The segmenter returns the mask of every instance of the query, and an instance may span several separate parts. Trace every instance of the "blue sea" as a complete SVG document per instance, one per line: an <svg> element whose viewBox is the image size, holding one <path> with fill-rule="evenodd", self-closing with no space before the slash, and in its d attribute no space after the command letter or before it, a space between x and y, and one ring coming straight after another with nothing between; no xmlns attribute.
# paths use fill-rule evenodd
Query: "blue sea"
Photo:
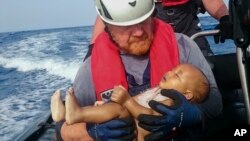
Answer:
<svg viewBox="0 0 250 141"><path fill-rule="evenodd" d="M79 66L87 52L87 47L91 36L92 26L87 26L83 27L78 27L40 30L16 32L0 33L0 141L11 141L24 130L26 129L40 117L50 110L50 97L56 89L60 89L64 91L70 86L71 86ZM215 54L223 54L235 52L236 48L232 40L228 40L223 44L214 44L213 37L208 37L209 42ZM200 17L203 29L208 30L214 28L218 22L209 16L207 17Z"/></svg>

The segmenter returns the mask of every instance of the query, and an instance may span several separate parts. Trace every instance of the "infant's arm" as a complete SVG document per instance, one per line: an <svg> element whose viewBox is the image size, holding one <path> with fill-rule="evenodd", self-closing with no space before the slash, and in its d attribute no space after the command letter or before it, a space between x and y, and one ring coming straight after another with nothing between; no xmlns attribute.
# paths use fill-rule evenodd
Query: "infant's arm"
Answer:
<svg viewBox="0 0 250 141"><path fill-rule="evenodd" d="M141 114L153 114L153 110L142 106L135 101L129 94L125 88L120 85L119 86L115 86L111 97L111 100L122 105L122 106L126 107L126 108L133 117L136 118Z"/></svg>

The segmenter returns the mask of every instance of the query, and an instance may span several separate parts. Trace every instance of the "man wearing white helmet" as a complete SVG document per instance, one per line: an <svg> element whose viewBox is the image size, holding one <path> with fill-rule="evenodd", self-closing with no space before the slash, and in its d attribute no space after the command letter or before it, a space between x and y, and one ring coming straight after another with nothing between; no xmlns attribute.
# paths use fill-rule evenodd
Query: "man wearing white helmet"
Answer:
<svg viewBox="0 0 250 141"><path fill-rule="evenodd" d="M226 6L222 0L154 0L156 3L156 9L155 16L160 19L168 23L173 27L174 31L178 33L182 33L190 37L194 34L201 31L200 22L196 14L208 12L211 16L220 21L218 25L217 25L215 29L220 29L220 33L214 36L215 43L219 43L219 41L223 43L225 42L225 39L232 39L232 25L230 21L229 22L228 10ZM200 37L195 39L195 41L201 49L202 53L206 56L212 55L213 53L207 40L205 37ZM97 16L93 32L92 34L91 43L94 43L95 38L97 37L99 33L103 31L104 25L102 22L101 17Z"/></svg>
<svg viewBox="0 0 250 141"><path fill-rule="evenodd" d="M209 81L210 87L210 92L208 97L202 104L191 104L181 97L180 92L169 90L168 93L164 94L175 99L177 103L174 107L168 107L155 101L150 101L149 104L152 109L162 114L161 116L145 115L140 115L138 119L140 126L152 133L145 137L145 141L153 140L158 141L173 134L173 128L175 135L170 137L177 140L189 139L194 140L199 140L203 137L206 130L207 122L211 121L221 113L222 109L222 100L219 92L212 72L209 66L197 45L185 35L176 33L176 35L171 26L151 16L155 8L155 4L153 0L96 0L96 8L99 15L105 24L106 30L99 35L89 50L78 72L73 85L76 97L81 106L93 105L96 100L103 100L109 101L112 90L115 85L121 85L127 89L132 96L158 84L166 71L170 70L181 63L188 63L197 67L205 74ZM115 119L102 124L87 124L88 133L96 140L109 141L115 140L120 141L124 140L127 141L133 140L135 136L134 132L134 125L131 119ZM82 124L69 125L63 124L60 130L62 139L69 140L81 140L81 132L83 128Z"/></svg>

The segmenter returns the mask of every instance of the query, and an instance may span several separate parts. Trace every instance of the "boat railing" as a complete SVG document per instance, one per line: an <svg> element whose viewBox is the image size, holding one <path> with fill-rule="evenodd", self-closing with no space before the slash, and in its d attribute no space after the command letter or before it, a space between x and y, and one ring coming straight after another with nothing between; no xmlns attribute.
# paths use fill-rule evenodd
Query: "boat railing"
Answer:
<svg viewBox="0 0 250 141"><path fill-rule="evenodd" d="M208 30L200 32L199 32L191 36L190 38L193 40L199 37L204 36L214 35L219 33L219 30Z"/></svg>
<svg viewBox="0 0 250 141"><path fill-rule="evenodd" d="M248 67L250 58L245 58L247 57L246 54L247 50L249 51L250 47L250 45L248 45L247 49L245 49L240 47L236 47L236 51L237 61L239 73L241 84L242 89L243 93L244 101L246 109L247 121L247 122L250 126L250 100L249 91L250 83L249 85L250 79L249 73L250 71ZM213 35L217 34L221 31L217 30L209 30L205 31L199 32L191 36L190 38L193 40L199 37Z"/></svg>

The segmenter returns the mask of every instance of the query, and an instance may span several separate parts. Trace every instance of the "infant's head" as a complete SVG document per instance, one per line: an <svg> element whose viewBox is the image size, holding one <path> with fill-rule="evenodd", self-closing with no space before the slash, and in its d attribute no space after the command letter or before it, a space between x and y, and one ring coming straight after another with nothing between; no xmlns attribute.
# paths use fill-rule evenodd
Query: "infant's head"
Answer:
<svg viewBox="0 0 250 141"><path fill-rule="evenodd" d="M163 89L174 89L180 92L191 102L199 102L203 101L206 97L209 91L209 83L207 79L203 73L197 68L189 64L181 64L174 68L170 71L165 74L159 84L160 88Z"/></svg>

